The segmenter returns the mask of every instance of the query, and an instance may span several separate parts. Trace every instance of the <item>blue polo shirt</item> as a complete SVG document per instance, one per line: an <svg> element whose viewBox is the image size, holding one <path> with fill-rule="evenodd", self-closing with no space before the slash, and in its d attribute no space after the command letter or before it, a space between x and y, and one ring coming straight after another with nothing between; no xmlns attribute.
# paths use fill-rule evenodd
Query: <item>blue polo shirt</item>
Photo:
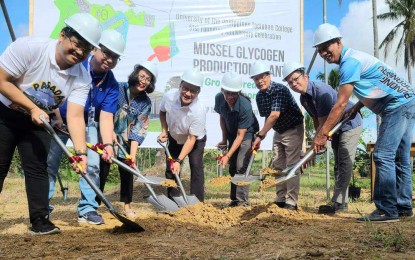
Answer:
<svg viewBox="0 0 415 260"><path fill-rule="evenodd" d="M252 110L252 106L250 101L247 97L239 96L231 111L222 93L221 92L216 95L215 100L215 105L214 110L218 113L224 118L227 134L228 141L231 143L236 139L238 129L248 129L244 137L244 140L252 140L254 135L259 129L259 125L257 120Z"/></svg>
<svg viewBox="0 0 415 260"><path fill-rule="evenodd" d="M303 116L301 111L297 103L291 93L287 87L281 84L277 83L271 81L270 85L265 92L260 91L257 93L256 100L260 116L267 118L272 111L279 111L280 115L273 127L274 130L281 134L285 132L285 131L303 123Z"/></svg>
<svg viewBox="0 0 415 260"><path fill-rule="evenodd" d="M328 116L332 108L337 101L337 92L330 86L322 82L309 81L308 84L306 93L300 96L300 101L303 106L311 117L315 118ZM362 119L360 114L358 113L355 118L351 120L344 124L340 130L342 132L350 130L362 125ZM350 109L355 103L349 101L346 107L346 110Z"/></svg>
<svg viewBox="0 0 415 260"><path fill-rule="evenodd" d="M110 70L106 73L97 75L93 73L91 68L89 72L92 79L90 89L86 103L84 108L84 112L85 120L88 119L87 115L88 111L91 106L91 101L92 99L92 104L95 108L95 121L99 122L100 111L103 110L103 111L115 114L117 110L117 106L119 93L119 85L115 78L114 73ZM62 117L66 122L67 101L59 108ZM83 62L84 67L88 70L89 66L88 65L93 56L91 56Z"/></svg>

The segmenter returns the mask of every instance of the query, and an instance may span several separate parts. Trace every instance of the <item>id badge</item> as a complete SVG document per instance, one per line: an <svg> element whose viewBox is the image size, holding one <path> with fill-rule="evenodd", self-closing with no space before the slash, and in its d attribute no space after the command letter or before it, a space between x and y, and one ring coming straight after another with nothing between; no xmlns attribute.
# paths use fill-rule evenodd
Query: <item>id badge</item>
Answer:
<svg viewBox="0 0 415 260"><path fill-rule="evenodd" d="M95 126L95 107L93 107L91 106L88 111L88 124L86 125L91 126Z"/></svg>

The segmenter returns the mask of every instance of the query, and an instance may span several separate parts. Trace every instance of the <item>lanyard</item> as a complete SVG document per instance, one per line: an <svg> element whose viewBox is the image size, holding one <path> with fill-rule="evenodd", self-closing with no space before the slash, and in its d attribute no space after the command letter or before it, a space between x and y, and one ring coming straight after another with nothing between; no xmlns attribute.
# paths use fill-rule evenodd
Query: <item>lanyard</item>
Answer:
<svg viewBox="0 0 415 260"><path fill-rule="evenodd" d="M94 74L93 70L91 70L91 61L93 57L92 54L88 59L87 69L89 74L92 74L92 77ZM93 106L93 94L94 86L93 82L92 82L90 90L90 94L91 100L90 98L91 106L92 108ZM108 71L107 70L105 74L102 78L95 86L95 87L99 87L105 80L108 73Z"/></svg>

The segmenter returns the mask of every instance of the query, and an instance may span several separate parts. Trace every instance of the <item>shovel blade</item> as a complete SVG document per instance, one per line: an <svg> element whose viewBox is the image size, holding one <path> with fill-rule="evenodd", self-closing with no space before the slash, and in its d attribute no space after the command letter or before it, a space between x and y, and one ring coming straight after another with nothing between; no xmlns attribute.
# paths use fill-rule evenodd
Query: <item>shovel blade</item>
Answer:
<svg viewBox="0 0 415 260"><path fill-rule="evenodd" d="M198 198L194 195L186 195L187 202L187 204L183 196L174 196L173 199L177 204L180 207L185 207L190 205L194 205L200 202Z"/></svg>
<svg viewBox="0 0 415 260"><path fill-rule="evenodd" d="M231 178L231 182L236 185L241 186L251 185L250 184L250 183L256 180L259 180L260 178L260 176L254 176L250 175L245 177L245 175L239 174L235 174L235 176Z"/></svg>
<svg viewBox="0 0 415 260"><path fill-rule="evenodd" d="M144 199L151 204L160 212L165 213L174 212L178 211L179 208L177 204L166 196L162 194L156 195L156 199L152 196L145 196Z"/></svg>
<svg viewBox="0 0 415 260"><path fill-rule="evenodd" d="M68 184L67 182L63 190L63 201L66 201L67 200L68 192Z"/></svg>
<svg viewBox="0 0 415 260"><path fill-rule="evenodd" d="M144 228L140 226L140 225L133 221L121 215L115 211L110 211L111 214L121 222L125 225L126 228L132 231L139 232L145 231L144 230Z"/></svg>

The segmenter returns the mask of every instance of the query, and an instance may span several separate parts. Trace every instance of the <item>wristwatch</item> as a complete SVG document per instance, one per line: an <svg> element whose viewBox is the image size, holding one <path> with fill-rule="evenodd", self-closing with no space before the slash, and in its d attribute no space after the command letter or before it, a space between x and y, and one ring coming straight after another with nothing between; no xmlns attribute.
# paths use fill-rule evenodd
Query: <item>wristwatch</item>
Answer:
<svg viewBox="0 0 415 260"><path fill-rule="evenodd" d="M180 163L178 164L182 164L183 160L182 160L178 158L177 158L173 161Z"/></svg>
<svg viewBox="0 0 415 260"><path fill-rule="evenodd" d="M261 139L262 140L267 136L265 135L258 134L260 133L258 132L254 135L257 137Z"/></svg>

